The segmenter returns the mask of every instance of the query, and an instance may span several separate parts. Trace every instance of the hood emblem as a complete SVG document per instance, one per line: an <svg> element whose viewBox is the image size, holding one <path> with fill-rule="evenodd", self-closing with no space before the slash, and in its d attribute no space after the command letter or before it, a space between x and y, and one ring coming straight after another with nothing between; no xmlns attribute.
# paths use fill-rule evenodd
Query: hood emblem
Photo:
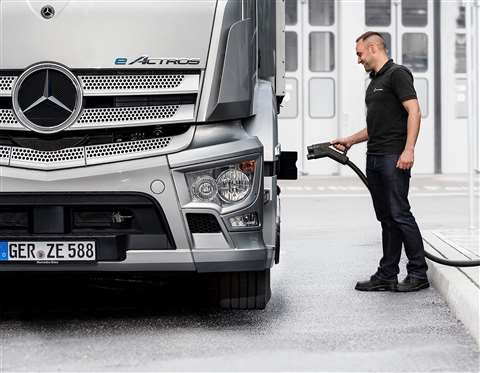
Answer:
<svg viewBox="0 0 480 373"><path fill-rule="evenodd" d="M54 17L55 13L55 9L54 7L50 5L43 6L40 12L43 18L48 19L50 19Z"/></svg>
<svg viewBox="0 0 480 373"><path fill-rule="evenodd" d="M66 68L61 65L53 63L45 63L33 66L27 70L20 76L15 84L13 91L13 108L19 122L26 127L36 132L47 134L48 133L55 133L67 128L75 122L81 110L82 104L82 95L80 83L75 76Z"/></svg>

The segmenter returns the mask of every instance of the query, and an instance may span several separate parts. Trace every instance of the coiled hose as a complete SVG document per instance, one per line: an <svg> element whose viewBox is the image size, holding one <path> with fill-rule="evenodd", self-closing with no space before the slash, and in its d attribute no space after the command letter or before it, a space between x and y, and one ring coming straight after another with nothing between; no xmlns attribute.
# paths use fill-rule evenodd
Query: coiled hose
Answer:
<svg viewBox="0 0 480 373"><path fill-rule="evenodd" d="M343 165L349 166L358 176L371 193L366 175L352 162L349 159L346 155L347 151L343 152L338 151L328 142L323 143L315 144L307 147L308 152L307 159L309 160L323 158L327 157ZM436 256L424 250L425 257L437 263L448 266L455 267L473 267L480 266L480 260L450 260Z"/></svg>

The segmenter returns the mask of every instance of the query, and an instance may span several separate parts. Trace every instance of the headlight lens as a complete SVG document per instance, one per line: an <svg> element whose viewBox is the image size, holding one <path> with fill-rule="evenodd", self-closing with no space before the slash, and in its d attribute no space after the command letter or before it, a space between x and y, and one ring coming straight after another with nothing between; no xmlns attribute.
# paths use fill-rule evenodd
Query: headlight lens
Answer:
<svg viewBox="0 0 480 373"><path fill-rule="evenodd" d="M212 202L220 205L236 203L246 198L252 189L256 165L256 160L249 160L234 164L187 173L186 178L189 188L191 196L191 200L195 202Z"/></svg>
<svg viewBox="0 0 480 373"><path fill-rule="evenodd" d="M218 176L217 180L218 192L220 197L223 201L231 203L240 201L246 196L250 189L250 182L247 175L241 171L237 169L230 169L223 172Z"/></svg>
<svg viewBox="0 0 480 373"><path fill-rule="evenodd" d="M217 185L215 180L210 176L205 175L200 177L196 178L191 188L192 189L192 193L195 199L203 201L212 201L216 197L217 193Z"/></svg>

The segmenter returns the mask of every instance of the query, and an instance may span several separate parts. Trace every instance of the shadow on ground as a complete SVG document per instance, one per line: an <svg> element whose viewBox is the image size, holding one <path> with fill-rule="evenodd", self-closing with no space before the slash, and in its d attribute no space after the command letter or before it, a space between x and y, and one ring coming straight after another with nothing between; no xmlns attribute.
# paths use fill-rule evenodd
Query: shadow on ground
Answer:
<svg viewBox="0 0 480 373"><path fill-rule="evenodd" d="M1 275L0 280L3 285L2 296L0 300L0 313L2 321L66 321L77 320L90 321L106 319L122 319L132 320L150 318L187 318L192 322L198 321L208 328L211 319L211 327L219 328L225 319L225 325L238 327L244 324L251 324L254 317L258 323L258 311L250 312L239 310L222 310L215 305L208 291L208 277L196 274L180 275L165 274L160 277L149 274L121 275L94 275L88 274L75 275L55 274Z"/></svg>

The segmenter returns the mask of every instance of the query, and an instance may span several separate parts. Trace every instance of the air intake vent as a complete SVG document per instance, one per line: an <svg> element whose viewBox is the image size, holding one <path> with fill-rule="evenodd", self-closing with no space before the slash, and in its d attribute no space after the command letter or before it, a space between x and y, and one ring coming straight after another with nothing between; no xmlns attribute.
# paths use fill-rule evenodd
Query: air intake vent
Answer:
<svg viewBox="0 0 480 373"><path fill-rule="evenodd" d="M221 232L220 226L215 216L210 214L194 214L190 213L186 215L188 223L191 233L216 233Z"/></svg>

